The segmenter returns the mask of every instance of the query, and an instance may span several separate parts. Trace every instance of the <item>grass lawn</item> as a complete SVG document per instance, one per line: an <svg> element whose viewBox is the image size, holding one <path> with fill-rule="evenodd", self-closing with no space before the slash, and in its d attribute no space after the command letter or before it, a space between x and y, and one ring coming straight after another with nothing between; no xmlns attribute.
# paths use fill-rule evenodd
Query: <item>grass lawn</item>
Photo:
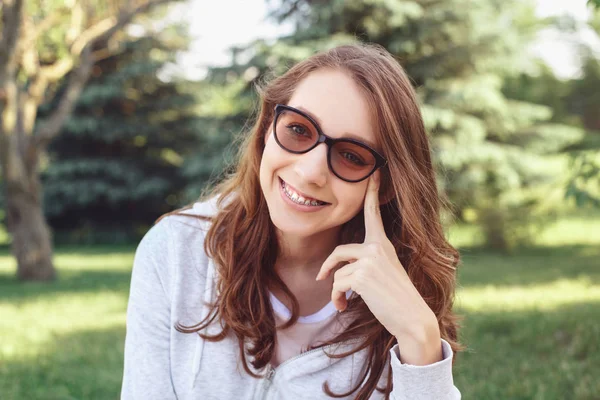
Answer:
<svg viewBox="0 0 600 400"><path fill-rule="evenodd" d="M464 316L461 338L468 349L459 355L454 370L455 382L466 399L600 399L600 240L600 214L565 217L548 227L539 238L539 246L508 256L482 251L475 246L477 234L472 227L456 227L450 231L450 239L461 248L463 263L460 269L460 285L457 295L457 311ZM0 252L0 398L4 400L57 399L118 399L122 370L125 314L133 252L132 248L94 247L90 248L60 248L55 255L60 280L51 284L17 283L14 278L15 264L6 251Z"/></svg>

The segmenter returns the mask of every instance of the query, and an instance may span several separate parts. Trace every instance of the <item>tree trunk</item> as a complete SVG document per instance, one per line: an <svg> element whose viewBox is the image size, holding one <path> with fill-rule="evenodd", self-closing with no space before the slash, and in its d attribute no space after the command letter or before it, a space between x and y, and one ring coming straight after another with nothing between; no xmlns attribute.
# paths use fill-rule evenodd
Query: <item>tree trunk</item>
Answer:
<svg viewBox="0 0 600 400"><path fill-rule="evenodd" d="M36 281L47 281L56 279L56 274L52 260L52 249L51 234L43 213L41 198L41 188L38 176L32 176L30 181L35 183L26 190L25 186L14 182L6 185L7 219L7 226L12 238L12 252L17 261L17 276L19 280ZM32 188L36 193L31 193Z"/></svg>
<svg viewBox="0 0 600 400"><path fill-rule="evenodd" d="M75 104L89 77L94 61L93 49L99 44L107 43L115 34L126 26L138 15L146 13L155 7L174 0L140 0L110 3L108 15L98 16L97 21L90 25L82 13L86 2L73 2L76 12L72 14L70 26L60 26L62 22L53 20L54 14L49 14L35 30L33 18L22 18L24 0L2 1L0 20L0 167L4 181L8 230L12 237L12 251L18 262L17 276L21 280L53 280L57 276L52 261L51 234L43 213L41 184L38 172L39 155L59 132L74 108ZM73 41L55 63L50 65L41 65L37 45L49 50L48 45L37 43L38 36L51 28L68 29L75 33ZM54 112L36 132L34 128L37 108L44 101L51 102L53 98L43 99L49 82L57 83L68 74L70 78Z"/></svg>

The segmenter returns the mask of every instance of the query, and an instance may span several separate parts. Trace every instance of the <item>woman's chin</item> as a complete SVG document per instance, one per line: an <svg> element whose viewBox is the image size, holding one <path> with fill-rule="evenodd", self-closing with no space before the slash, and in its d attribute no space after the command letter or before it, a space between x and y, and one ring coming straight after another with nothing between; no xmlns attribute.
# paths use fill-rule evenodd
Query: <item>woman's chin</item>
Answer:
<svg viewBox="0 0 600 400"><path fill-rule="evenodd" d="M296 224L292 224L290 220L286 221L272 220L273 224L280 233L287 235L298 237L308 237L313 235L318 232L314 227L304 226Z"/></svg>

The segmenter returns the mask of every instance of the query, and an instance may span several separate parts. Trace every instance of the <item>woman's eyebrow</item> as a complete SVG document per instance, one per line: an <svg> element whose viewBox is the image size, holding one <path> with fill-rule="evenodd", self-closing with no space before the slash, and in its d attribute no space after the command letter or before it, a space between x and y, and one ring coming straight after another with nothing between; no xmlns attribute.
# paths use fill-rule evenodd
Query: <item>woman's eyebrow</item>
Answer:
<svg viewBox="0 0 600 400"><path fill-rule="evenodd" d="M375 143L358 135L354 134L350 132L344 132L342 138L348 138L356 140L366 144L375 150L379 151ZM296 108L302 111L311 117L321 127L322 123L320 119L315 115L305 108L301 106L297 106Z"/></svg>

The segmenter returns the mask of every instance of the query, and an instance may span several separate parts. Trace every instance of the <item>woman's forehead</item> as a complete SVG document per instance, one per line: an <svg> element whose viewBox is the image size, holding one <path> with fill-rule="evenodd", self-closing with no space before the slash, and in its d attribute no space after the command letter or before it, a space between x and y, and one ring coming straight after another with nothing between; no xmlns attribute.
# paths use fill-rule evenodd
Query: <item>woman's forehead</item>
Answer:
<svg viewBox="0 0 600 400"><path fill-rule="evenodd" d="M309 114L318 123L325 134L334 138L349 137L375 145L378 141L373 128L369 105L359 87L348 75L342 72L333 70L320 70L310 74L298 84L288 104Z"/></svg>

